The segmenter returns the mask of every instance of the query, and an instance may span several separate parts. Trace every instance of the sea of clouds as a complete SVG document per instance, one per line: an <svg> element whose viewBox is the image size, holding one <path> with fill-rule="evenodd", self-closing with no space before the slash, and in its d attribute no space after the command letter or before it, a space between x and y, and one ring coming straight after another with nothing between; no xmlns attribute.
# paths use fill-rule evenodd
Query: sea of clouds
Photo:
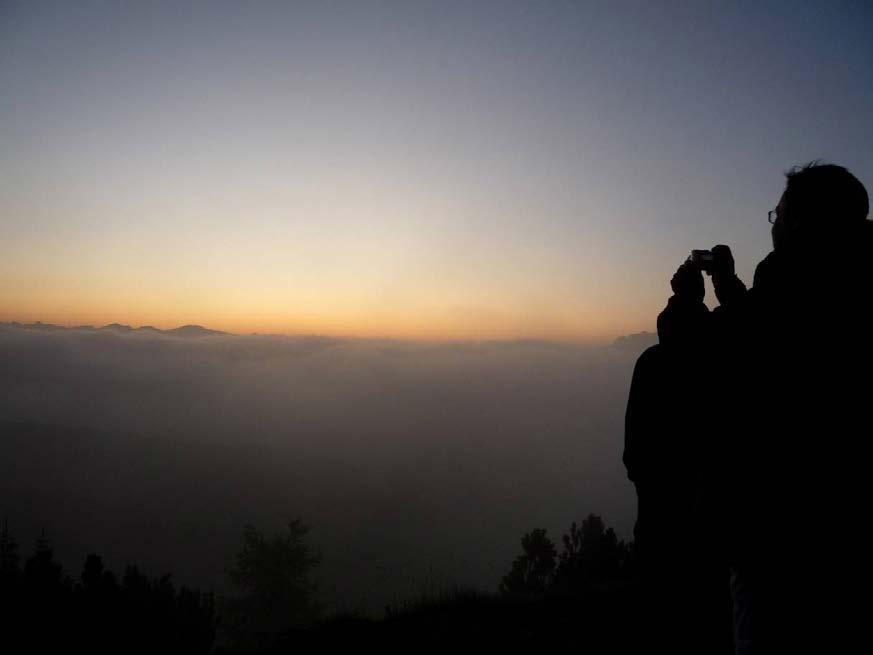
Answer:
<svg viewBox="0 0 873 655"><path fill-rule="evenodd" d="M171 572L178 581L221 590L244 524L250 522L269 533L297 516L313 527L309 540L323 552L318 578L325 601L338 609L361 609L378 613L385 604L425 591L460 585L493 591L519 549L523 532L544 526L556 542L571 523L597 512L625 538L633 532L634 494L621 463L624 411L633 363L646 338L602 346L534 341L445 343L239 335L177 336L146 331L39 329L6 325L0 328L0 508L27 553L37 531L45 529L74 576L85 552L100 552L114 569L135 561L151 574Z"/></svg>

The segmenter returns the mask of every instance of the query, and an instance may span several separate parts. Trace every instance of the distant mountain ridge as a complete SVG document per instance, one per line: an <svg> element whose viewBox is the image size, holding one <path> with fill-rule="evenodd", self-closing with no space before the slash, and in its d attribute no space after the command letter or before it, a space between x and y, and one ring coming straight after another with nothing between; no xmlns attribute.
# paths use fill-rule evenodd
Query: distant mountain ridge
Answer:
<svg viewBox="0 0 873 655"><path fill-rule="evenodd" d="M195 324L187 324L175 328L165 329L157 328L151 325L145 325L135 328L129 325L116 322L99 327L91 325L64 326L38 321L31 323L23 323L15 321L0 322L0 329L39 330L48 332L67 331L92 332L112 332L120 334L157 334L190 338L211 336L234 335L234 333L216 330ZM611 344L613 348L624 351L640 353L647 348L658 343L658 334L653 332L645 331L617 337ZM548 341L521 339L503 343L546 345Z"/></svg>
<svg viewBox="0 0 873 655"><path fill-rule="evenodd" d="M175 328L163 330L150 325L135 328L129 325L117 323L108 324L101 327L95 327L91 325L84 325L72 327L68 327L37 321L33 323L22 323L14 321L11 322L0 322L0 328L28 330L59 331L69 330L74 331L106 331L124 334L136 333L159 334L186 337L196 337L226 335L231 333L210 329L196 324L188 324Z"/></svg>

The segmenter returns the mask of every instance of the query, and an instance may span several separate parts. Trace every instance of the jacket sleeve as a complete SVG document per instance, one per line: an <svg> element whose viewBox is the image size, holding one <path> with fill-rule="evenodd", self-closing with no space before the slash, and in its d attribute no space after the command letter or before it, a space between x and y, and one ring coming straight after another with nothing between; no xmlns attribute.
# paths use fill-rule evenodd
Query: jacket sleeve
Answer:
<svg viewBox="0 0 873 655"><path fill-rule="evenodd" d="M675 295L669 299L666 308L658 315L657 326L660 343L670 348L693 349L705 346L718 339L724 328L724 324L730 322L731 318L740 311L747 300L748 292L744 283L734 274L727 278L715 281L716 296L721 304L711 312L702 301L688 300Z"/></svg>
<svg viewBox="0 0 873 655"><path fill-rule="evenodd" d="M740 278L735 274L730 274L723 276L713 275L712 279L716 297L719 302L721 307L728 307L738 302L742 302L747 290L746 286Z"/></svg>

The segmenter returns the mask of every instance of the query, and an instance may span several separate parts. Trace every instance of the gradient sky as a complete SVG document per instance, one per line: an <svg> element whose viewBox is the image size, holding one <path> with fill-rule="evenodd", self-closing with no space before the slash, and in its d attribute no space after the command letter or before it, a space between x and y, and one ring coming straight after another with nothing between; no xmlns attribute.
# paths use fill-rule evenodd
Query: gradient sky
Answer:
<svg viewBox="0 0 873 655"><path fill-rule="evenodd" d="M778 201L786 168L817 157L848 166L869 188L873 182L873 12L869 2L694 3L544 2L46 2L0 0L0 320L175 325L194 322L228 330L435 338L602 338L653 328L673 271L691 248L730 243L746 281L770 244L766 214Z"/></svg>

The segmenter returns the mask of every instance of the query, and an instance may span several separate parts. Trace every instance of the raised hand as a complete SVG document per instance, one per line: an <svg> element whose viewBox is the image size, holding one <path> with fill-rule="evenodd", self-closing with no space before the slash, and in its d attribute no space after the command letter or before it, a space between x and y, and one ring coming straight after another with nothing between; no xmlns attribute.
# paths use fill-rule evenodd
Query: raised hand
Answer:
<svg viewBox="0 0 873 655"><path fill-rule="evenodd" d="M703 300L705 293L704 281L702 273L698 265L686 261L677 270L671 280L671 287L676 297L691 302L699 302Z"/></svg>
<svg viewBox="0 0 873 655"><path fill-rule="evenodd" d="M725 277L735 275L735 263L729 246L718 244L711 249L713 259L711 269L711 275L714 277Z"/></svg>

